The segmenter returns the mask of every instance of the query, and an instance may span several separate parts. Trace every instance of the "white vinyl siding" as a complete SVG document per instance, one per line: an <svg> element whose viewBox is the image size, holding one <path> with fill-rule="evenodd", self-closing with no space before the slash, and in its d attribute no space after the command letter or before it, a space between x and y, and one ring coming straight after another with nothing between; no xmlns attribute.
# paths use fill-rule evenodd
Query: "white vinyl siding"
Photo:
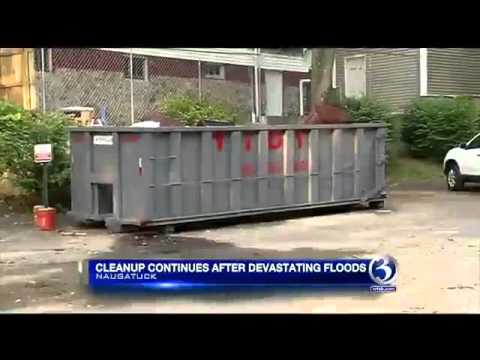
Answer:
<svg viewBox="0 0 480 360"><path fill-rule="evenodd" d="M474 48L428 48L428 95L480 95L480 49Z"/></svg>
<svg viewBox="0 0 480 360"><path fill-rule="evenodd" d="M348 56L366 54L366 95L377 99L391 105L396 109L404 108L411 100L419 95L419 49L409 48L340 48L336 50L336 84L345 97L345 90L344 71L339 71L344 68L344 57Z"/></svg>

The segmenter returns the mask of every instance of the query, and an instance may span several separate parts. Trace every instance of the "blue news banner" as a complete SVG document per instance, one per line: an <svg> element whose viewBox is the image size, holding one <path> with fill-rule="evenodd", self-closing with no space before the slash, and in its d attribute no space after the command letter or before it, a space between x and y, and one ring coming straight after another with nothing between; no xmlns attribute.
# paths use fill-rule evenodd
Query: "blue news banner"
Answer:
<svg viewBox="0 0 480 360"><path fill-rule="evenodd" d="M176 290L226 288L265 287L304 287L366 289L375 292L389 292L396 291L397 263L390 255L371 259L270 259L266 260L198 259L193 260L187 259L142 260L138 259L103 259L88 260L88 276L89 286L94 289L104 289L121 288L125 289Z"/></svg>

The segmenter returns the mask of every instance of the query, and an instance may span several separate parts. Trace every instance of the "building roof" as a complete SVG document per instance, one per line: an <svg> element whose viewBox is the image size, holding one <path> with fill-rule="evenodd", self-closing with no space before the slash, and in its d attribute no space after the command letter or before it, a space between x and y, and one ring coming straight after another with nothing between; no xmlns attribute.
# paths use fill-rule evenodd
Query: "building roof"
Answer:
<svg viewBox="0 0 480 360"><path fill-rule="evenodd" d="M208 62L248 66L255 66L257 60L257 55L254 48L131 48L101 48L103 50L127 53L131 52L135 55L151 56ZM258 62L262 69L283 71L302 72L309 72L310 68L311 60L309 53L302 56L298 56L261 52L258 58Z"/></svg>

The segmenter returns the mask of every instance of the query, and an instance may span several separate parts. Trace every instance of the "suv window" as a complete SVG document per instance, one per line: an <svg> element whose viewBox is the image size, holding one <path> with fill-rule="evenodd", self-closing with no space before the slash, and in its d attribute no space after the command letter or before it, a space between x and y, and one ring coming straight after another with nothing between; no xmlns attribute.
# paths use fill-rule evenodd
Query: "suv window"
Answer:
<svg viewBox="0 0 480 360"><path fill-rule="evenodd" d="M470 142L469 146L468 144L468 149L476 149L480 148L480 136L477 136L472 142Z"/></svg>

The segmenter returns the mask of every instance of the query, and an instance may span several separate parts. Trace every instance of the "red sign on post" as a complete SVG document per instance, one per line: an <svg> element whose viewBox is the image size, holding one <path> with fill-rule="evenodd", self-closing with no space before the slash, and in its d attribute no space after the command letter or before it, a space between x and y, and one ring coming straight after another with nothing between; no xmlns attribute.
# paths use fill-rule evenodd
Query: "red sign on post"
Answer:
<svg viewBox="0 0 480 360"><path fill-rule="evenodd" d="M50 144L38 144L34 146L34 161L37 163L44 163L52 161L53 157L52 149L52 145Z"/></svg>

